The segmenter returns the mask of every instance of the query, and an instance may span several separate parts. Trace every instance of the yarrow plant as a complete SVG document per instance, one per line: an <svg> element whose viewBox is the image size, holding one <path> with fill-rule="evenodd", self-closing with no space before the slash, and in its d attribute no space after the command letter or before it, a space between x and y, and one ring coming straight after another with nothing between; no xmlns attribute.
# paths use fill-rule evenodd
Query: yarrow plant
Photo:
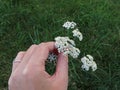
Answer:
<svg viewBox="0 0 120 90"><path fill-rule="evenodd" d="M63 26L64 28L69 29L74 29L77 24L76 23L72 21L73 22L68 21L64 23Z"/></svg>
<svg viewBox="0 0 120 90"><path fill-rule="evenodd" d="M55 37L55 46L57 49L59 54L60 53L62 52L64 55L69 55L73 57L74 58L78 58L78 57L80 53L80 49L76 47L75 41L66 36L62 37L64 36L57 36L59 37ZM97 64L96 64L94 60L93 62L93 57L91 55L87 55L81 58L81 62L84 64L80 67L84 70L89 71L90 69L91 66L93 72L94 71L97 69ZM71 32L73 33L73 37L77 37L79 40L80 41L81 41L83 40L83 36L81 32L80 32L78 28L76 28L77 24L76 23L72 21L73 22L68 21L64 23L63 26L65 28L68 30L68 29L72 30ZM50 53L49 57L48 55L48 59L49 61L53 61L57 60L57 55L56 55L52 53Z"/></svg>
<svg viewBox="0 0 120 90"><path fill-rule="evenodd" d="M55 46L58 50L59 53L63 52L64 56L65 55L69 54L70 55L74 58L77 58L80 53L80 50L79 49L75 47L75 44L73 40L72 40L68 37L56 37L55 40Z"/></svg>
<svg viewBox="0 0 120 90"><path fill-rule="evenodd" d="M57 60L58 56L57 55L53 53L49 53L48 60L51 62L53 62Z"/></svg>
<svg viewBox="0 0 120 90"><path fill-rule="evenodd" d="M81 62L84 64L80 67L82 67L82 69L88 71L91 66L93 72L94 71L97 69L97 65L96 64L94 60L93 62L93 57L91 55L88 55L84 56L82 59L81 57Z"/></svg>
<svg viewBox="0 0 120 90"><path fill-rule="evenodd" d="M81 42L83 38L83 37L82 33L78 30L80 29L76 29L72 31L74 37L77 37Z"/></svg>

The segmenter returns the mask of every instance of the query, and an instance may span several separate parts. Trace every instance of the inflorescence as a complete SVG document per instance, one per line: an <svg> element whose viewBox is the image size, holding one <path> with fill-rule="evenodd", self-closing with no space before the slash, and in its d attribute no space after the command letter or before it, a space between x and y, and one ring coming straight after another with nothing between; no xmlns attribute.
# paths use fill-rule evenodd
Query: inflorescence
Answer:
<svg viewBox="0 0 120 90"><path fill-rule="evenodd" d="M59 54L60 53L62 52L64 55L69 55L73 57L74 58L78 58L78 57L80 53L80 49L76 47L75 41L66 36L65 37L61 36L57 36L59 37L55 37L55 46L57 49ZM93 72L94 71L97 69L97 64L96 64L94 60L93 62L93 57L91 55L88 55L84 56L82 59L81 57L81 62L84 64L80 67L84 70L89 71L90 67L91 67ZM80 32L78 28L77 27L76 29L77 25L76 23L72 21L73 22L68 21L64 23L63 26L63 27L67 29L71 29L73 34L73 37L76 37L80 40L78 41L82 41L83 40L83 36L81 32ZM48 59L50 62L53 61L57 60L57 55L56 55L52 53L50 53L50 56L49 54Z"/></svg>

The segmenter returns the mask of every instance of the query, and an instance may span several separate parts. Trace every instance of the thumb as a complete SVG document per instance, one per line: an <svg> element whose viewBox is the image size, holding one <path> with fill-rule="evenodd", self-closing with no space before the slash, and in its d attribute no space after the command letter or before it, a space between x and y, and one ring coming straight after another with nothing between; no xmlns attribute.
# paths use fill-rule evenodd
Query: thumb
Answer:
<svg viewBox="0 0 120 90"><path fill-rule="evenodd" d="M68 56L67 55L63 55L63 53L61 53L58 55L58 59L56 68L56 72L55 73L56 77L58 77L60 79L67 79L68 77Z"/></svg>

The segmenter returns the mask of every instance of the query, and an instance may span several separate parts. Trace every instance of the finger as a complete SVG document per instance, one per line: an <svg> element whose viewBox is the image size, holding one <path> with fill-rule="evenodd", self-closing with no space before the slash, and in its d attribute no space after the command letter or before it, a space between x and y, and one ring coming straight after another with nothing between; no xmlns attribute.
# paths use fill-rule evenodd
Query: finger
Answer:
<svg viewBox="0 0 120 90"><path fill-rule="evenodd" d="M46 43L42 43L38 46L40 47L37 47L37 48L33 54L30 59L30 61L28 65L28 69L30 67L32 67L36 66L41 67L37 69L44 70L45 72L45 62L48 57L49 53L50 52L54 50L55 49L55 45L54 42L48 42Z"/></svg>
<svg viewBox="0 0 120 90"><path fill-rule="evenodd" d="M19 73L21 71L22 72L26 66L28 64L29 60L34 52L38 45L34 45L36 44L30 46L30 47L26 52L24 56L22 61L18 67Z"/></svg>
<svg viewBox="0 0 120 90"><path fill-rule="evenodd" d="M16 71L15 70L22 61L23 57L25 53L26 52L21 52L23 51L19 52L13 62L12 72Z"/></svg>
<svg viewBox="0 0 120 90"><path fill-rule="evenodd" d="M60 79L58 80L67 80L68 78L68 56L64 55L62 54L64 53L60 53L58 56L57 66L56 67L56 71L54 75L57 76L55 77Z"/></svg>

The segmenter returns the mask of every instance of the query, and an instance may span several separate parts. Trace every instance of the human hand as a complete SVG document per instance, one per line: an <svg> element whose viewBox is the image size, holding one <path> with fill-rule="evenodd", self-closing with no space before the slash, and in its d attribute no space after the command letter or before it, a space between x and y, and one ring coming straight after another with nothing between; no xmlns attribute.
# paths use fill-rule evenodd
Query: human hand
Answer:
<svg viewBox="0 0 120 90"><path fill-rule="evenodd" d="M63 55L61 52L58 56L58 59L55 73L52 76L48 74L45 70L45 62L48 57L49 52L53 51L55 49L54 42L45 42L47 43L42 43L38 45L33 45L25 52L19 52L15 59L15 61L13 63L12 73L9 80L8 85L9 83L9 90L67 90L68 82L68 57Z"/></svg>

